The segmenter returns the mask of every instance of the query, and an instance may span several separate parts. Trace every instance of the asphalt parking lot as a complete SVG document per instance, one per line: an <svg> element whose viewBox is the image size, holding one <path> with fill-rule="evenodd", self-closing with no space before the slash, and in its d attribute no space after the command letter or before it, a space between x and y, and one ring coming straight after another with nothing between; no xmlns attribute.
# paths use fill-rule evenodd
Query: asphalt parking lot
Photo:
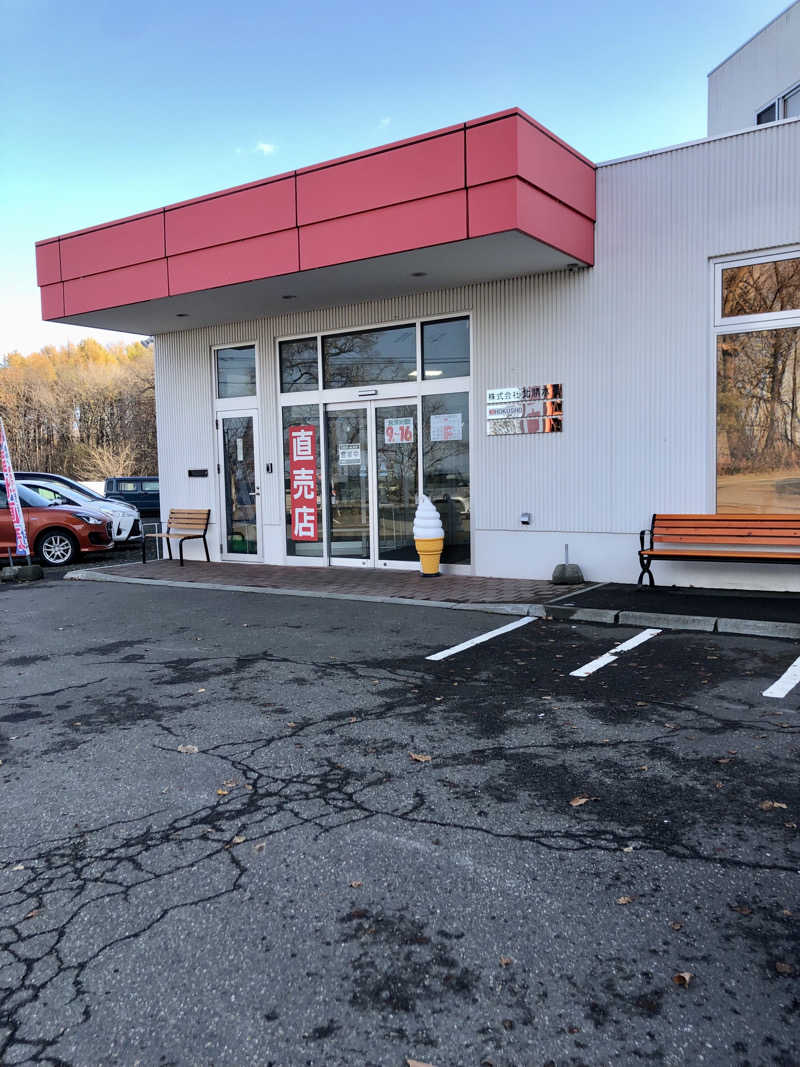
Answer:
<svg viewBox="0 0 800 1067"><path fill-rule="evenodd" d="M403 1066L408 1059L440 1067L631 1063L785 1065L800 1063L798 759L800 686L765 697L800 655L797 642L720 634L672 632L535 620L437 661L427 658L510 621L484 613L202 590L52 581L0 588L0 788L0 1064Z"/></svg>

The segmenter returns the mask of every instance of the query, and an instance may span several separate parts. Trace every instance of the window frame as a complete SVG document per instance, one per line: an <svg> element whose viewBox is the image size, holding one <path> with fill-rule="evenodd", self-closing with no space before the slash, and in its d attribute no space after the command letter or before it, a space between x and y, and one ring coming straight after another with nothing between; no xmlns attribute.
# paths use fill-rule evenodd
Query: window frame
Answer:
<svg viewBox="0 0 800 1067"><path fill-rule="evenodd" d="M236 410L252 407L258 407L260 398L259 347L255 339L229 340L225 342L212 345L211 350L212 390L215 410L223 410L227 409ZM219 397L218 362L217 352L224 349L253 347L255 366L255 393L232 397Z"/></svg>
<svg viewBox="0 0 800 1067"><path fill-rule="evenodd" d="M762 106L757 108L754 114L753 124L759 128L771 125L775 123L786 119L785 108L785 102L787 98L791 96L800 89L800 81L794 83L784 90L767 100ZM760 124L758 122L758 116L772 105L775 105L775 118Z"/></svg>
<svg viewBox="0 0 800 1067"><path fill-rule="evenodd" d="M357 406L361 403L415 399L418 431L421 440L423 396L436 394L466 393L470 427L469 458L471 484L473 475L473 428L475 424L475 395L472 386L474 371L474 316L472 308L468 307L453 312L438 314L404 316L400 318L325 330L310 330L273 337L273 372L279 415L276 421L278 453L280 457L281 486L284 466L283 408L298 406L317 406L319 413L319 454L320 474L323 485L327 468L327 444L324 431L326 406L345 402ZM322 337L340 334L349 334L402 326L412 327L415 332L416 358L416 376L404 382L324 389ZM468 323L468 338L469 374L462 377L422 379L422 325L427 322L439 322L451 319L466 319ZM280 344L285 341L308 339L317 336L318 374L319 389L295 392L281 392ZM288 555L283 544L283 564L290 566L329 566L327 515L323 491L322 514L323 555L306 558ZM470 512L471 563L442 565L443 573L471 574L475 572L475 540L474 511ZM423 456L421 446L418 451L419 487L424 486ZM285 532L285 516L280 520Z"/></svg>
<svg viewBox="0 0 800 1067"><path fill-rule="evenodd" d="M764 324L769 323L775 328L785 325L793 325L800 324L800 308L738 316L723 316L722 311L722 275L724 270L742 266L751 266L770 262L800 259L800 246L795 245L776 251L754 253L743 256L738 255L714 259L714 312L713 323L715 331L724 333L747 332L752 329L765 328Z"/></svg>

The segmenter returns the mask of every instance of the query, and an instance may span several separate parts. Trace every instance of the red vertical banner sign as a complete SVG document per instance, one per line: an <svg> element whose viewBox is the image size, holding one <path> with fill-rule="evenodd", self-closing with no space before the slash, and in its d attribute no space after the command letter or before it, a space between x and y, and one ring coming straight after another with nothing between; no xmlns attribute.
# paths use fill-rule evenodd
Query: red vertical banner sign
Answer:
<svg viewBox="0 0 800 1067"><path fill-rule="evenodd" d="M315 426L289 426L290 476L291 520L292 533L290 538L294 541L318 541L317 484L317 434Z"/></svg>
<svg viewBox="0 0 800 1067"><path fill-rule="evenodd" d="M0 466L5 482L5 489L9 511L14 526L16 538L16 555L29 557L30 553L22 508L17 489L5 429L2 419L0 419Z"/></svg>

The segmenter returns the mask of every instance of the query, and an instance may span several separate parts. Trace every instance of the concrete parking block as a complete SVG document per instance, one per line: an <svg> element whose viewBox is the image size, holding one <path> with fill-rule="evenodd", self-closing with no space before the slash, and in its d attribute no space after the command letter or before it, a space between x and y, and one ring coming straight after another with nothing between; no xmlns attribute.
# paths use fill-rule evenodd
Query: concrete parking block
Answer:
<svg viewBox="0 0 800 1067"><path fill-rule="evenodd" d="M555 619L610 624L616 624L619 613L611 609L593 608L576 608L554 605L543 605L543 609L547 616Z"/></svg>
<svg viewBox="0 0 800 1067"><path fill-rule="evenodd" d="M620 612L618 618L618 624L651 627L657 627L663 629L690 630L713 632L716 626L717 618L710 616L695 616L687 615L640 612Z"/></svg>
<svg viewBox="0 0 800 1067"><path fill-rule="evenodd" d="M800 624L774 621L739 619L731 619L719 618L717 622L717 632L757 636L792 638L800 638Z"/></svg>

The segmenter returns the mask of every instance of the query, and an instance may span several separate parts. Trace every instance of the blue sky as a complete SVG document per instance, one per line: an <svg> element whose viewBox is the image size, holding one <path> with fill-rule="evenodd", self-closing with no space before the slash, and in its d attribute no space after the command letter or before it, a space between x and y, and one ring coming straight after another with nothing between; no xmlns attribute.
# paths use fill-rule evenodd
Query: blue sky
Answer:
<svg viewBox="0 0 800 1067"><path fill-rule="evenodd" d="M94 0L0 0L0 23L5 44L0 87L0 353L74 341L87 334L85 329L41 323L33 253L34 241L518 105L595 162L697 138L705 135L706 73L787 6L765 0L710 0L670 4L537 0L446 0L392 4L310 0L290 5L247 0L226 4L204 0L137 0L137 4ZM120 336L92 331L102 341Z"/></svg>

